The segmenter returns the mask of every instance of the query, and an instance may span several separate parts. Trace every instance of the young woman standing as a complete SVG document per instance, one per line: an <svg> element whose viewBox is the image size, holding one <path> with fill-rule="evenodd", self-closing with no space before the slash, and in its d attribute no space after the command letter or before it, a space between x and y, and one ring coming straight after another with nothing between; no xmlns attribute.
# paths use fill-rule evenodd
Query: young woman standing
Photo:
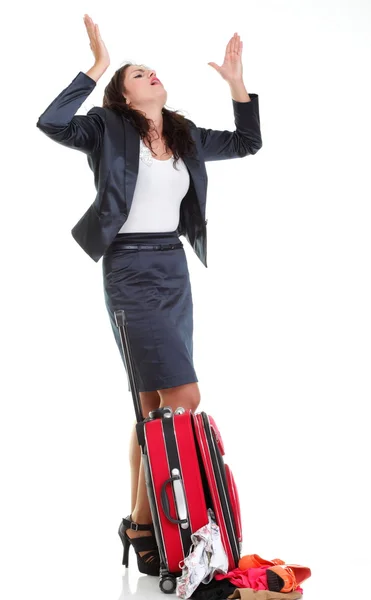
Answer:
<svg viewBox="0 0 371 600"><path fill-rule="evenodd" d="M198 381L193 362L193 308L191 287L185 251L178 235L184 234L206 266L206 236L204 210L195 199L206 195L207 180L204 161L242 157L255 153L262 147L257 94L248 94L242 79L242 43L236 32L228 43L223 64L208 63L230 84L237 129L233 132L199 128L183 116L165 108L167 93L155 70L146 66L128 63L116 71L106 87L102 107L93 107L86 116L75 116L76 112L111 63L97 24L86 14L84 20L95 62L87 73L80 72L70 85L54 100L39 118L37 126L53 140L86 153L98 190L97 199L72 231L76 239L95 261L102 257L103 279L105 301L112 329L126 369L114 312L125 309L134 364L137 376L144 417L156 408L166 406L196 410L200 401ZM130 443L131 485L131 514L120 522L119 534L124 546L131 544L137 553L138 567L143 574L158 575L160 564L135 428ZM130 185L133 192L131 201L126 195Z"/></svg>

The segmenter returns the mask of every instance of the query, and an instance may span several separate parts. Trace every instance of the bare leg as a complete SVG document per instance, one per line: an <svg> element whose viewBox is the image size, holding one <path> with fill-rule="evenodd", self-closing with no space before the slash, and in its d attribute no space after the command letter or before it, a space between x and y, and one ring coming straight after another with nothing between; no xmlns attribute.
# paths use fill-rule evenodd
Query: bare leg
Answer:
<svg viewBox="0 0 371 600"><path fill-rule="evenodd" d="M200 402L200 394L197 382L183 385L158 391L161 400L160 407L169 406L174 410L181 406L186 409L196 410ZM145 484L144 471L142 464L141 465L139 475L138 489L136 505L132 512L132 517L133 521L139 524L147 524L152 522L149 502ZM126 534L130 537L134 537L142 535L151 535L150 531L135 531L128 529ZM147 552L141 552L140 555L145 555Z"/></svg>
<svg viewBox="0 0 371 600"><path fill-rule="evenodd" d="M131 512L133 512L136 504L138 491L138 484L141 461L141 450L137 438L135 425L134 425L131 436L130 442L129 455L131 471ZM157 391L151 392L139 392L142 409L144 417L147 417L151 411L159 407L160 403L160 397Z"/></svg>
<svg viewBox="0 0 371 600"><path fill-rule="evenodd" d="M131 512L133 512L136 503L138 487L138 481L140 469L141 459L141 453L137 438L135 424L134 426L131 435L130 441L129 456L131 472Z"/></svg>

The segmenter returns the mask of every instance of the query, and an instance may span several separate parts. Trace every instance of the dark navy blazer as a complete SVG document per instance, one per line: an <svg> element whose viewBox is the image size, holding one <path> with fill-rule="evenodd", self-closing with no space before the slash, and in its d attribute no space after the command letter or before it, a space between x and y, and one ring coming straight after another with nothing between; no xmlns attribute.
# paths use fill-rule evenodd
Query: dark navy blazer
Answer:
<svg viewBox="0 0 371 600"><path fill-rule="evenodd" d="M95 87L97 83L81 70L68 86L55 98L38 119L37 127L53 140L67 147L85 152L90 167L94 174L94 181L97 193L93 202L71 231L74 238L91 258L98 262L127 219L133 198L139 166L140 134L127 118L111 109L95 106L84 115L74 115ZM250 93L251 102L238 102L232 99L236 129L232 132L200 128L187 118L191 134L196 144L195 156L182 156L190 175L190 186L181 204L178 234L184 235L206 268L207 237L205 213L208 180L204 162L242 157L255 154L262 146L259 114L258 95Z"/></svg>

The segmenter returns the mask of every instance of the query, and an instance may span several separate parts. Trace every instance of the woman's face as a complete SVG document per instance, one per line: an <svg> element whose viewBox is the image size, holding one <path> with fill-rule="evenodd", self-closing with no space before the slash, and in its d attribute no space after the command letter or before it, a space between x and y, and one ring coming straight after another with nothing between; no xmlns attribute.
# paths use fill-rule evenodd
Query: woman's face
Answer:
<svg viewBox="0 0 371 600"><path fill-rule="evenodd" d="M161 81L156 81L157 76L155 70L143 65L130 65L126 70L124 80L125 91L123 95L126 99L127 104L131 104L133 108L140 108L148 105L154 103L162 108L166 103L167 93Z"/></svg>

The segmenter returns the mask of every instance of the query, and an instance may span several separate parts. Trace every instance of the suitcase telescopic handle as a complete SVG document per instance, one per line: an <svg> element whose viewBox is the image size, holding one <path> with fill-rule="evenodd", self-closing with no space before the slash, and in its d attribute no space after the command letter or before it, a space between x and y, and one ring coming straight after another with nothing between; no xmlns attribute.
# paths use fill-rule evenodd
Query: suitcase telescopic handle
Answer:
<svg viewBox="0 0 371 600"><path fill-rule="evenodd" d="M131 390L137 422L143 421L143 414L135 374L128 333L126 316L124 310L118 310L114 312L116 324L119 330L120 338L124 354L129 382L129 386Z"/></svg>
<svg viewBox="0 0 371 600"><path fill-rule="evenodd" d="M189 528L189 522L186 516L187 514L186 503L182 481L178 470L174 468L172 477L166 480L162 486L161 491L161 503L164 514L169 521L175 524L179 524L184 529ZM167 494L167 485L173 484L174 495L179 519L174 519L170 514L169 500Z"/></svg>

